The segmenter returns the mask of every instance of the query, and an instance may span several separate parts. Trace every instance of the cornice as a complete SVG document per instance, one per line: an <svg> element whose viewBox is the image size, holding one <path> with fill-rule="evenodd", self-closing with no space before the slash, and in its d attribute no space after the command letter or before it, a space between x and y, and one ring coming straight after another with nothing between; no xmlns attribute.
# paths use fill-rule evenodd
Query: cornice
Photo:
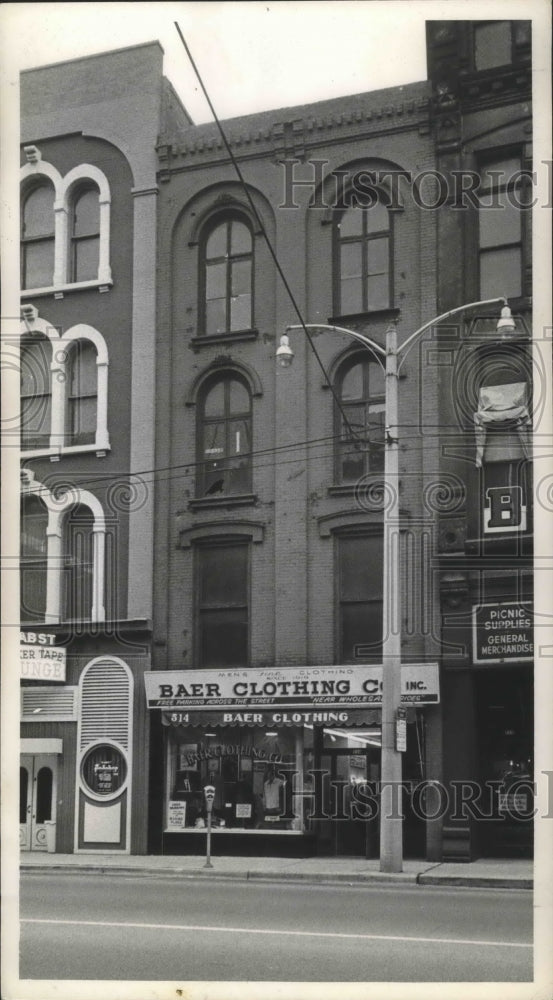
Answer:
<svg viewBox="0 0 553 1000"><path fill-rule="evenodd" d="M371 137L418 127L426 133L430 109L430 95L419 95L413 98L386 102L379 106L358 104L346 110L332 110L319 114L296 115L290 108L290 116L272 119L265 123L259 121L260 116L223 123L229 145L237 157L250 157L272 155L276 160L288 156L302 158L307 149L325 144L366 138L369 132ZM160 170L191 165L196 162L227 160L225 145L215 125L188 129L185 134L166 136L157 148Z"/></svg>

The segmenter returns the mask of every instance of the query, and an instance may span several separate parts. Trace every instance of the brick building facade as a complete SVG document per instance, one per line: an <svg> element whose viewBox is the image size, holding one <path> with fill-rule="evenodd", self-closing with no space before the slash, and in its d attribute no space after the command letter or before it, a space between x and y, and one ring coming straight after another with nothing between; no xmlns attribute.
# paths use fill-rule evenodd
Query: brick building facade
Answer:
<svg viewBox="0 0 553 1000"><path fill-rule="evenodd" d="M21 314L20 353L22 384L21 431L21 653L22 697L20 833L23 850L144 852L147 848L147 828L142 799L149 752L142 674L151 663L153 494L147 472L154 464L154 377L157 190L155 144L163 116L174 103L170 86L162 77L162 49L155 43L28 71L21 77Z"/></svg>
<svg viewBox="0 0 553 1000"><path fill-rule="evenodd" d="M240 184L214 124L168 131L159 143L159 249L158 380L157 465L164 470L157 485L154 665L149 696L152 713L151 841L153 849L197 851L201 784L215 783L217 831L225 833L224 850L379 854L377 822L341 819L342 801L379 776L380 717L378 685L382 648L383 459L385 426L384 377L377 357L341 333L320 330L312 336L316 355L302 332L292 335L294 365L284 370L274 363L281 335L298 318L265 241L266 233L306 322L338 325L366 333L382 346L390 322L398 323L402 339L436 311L436 213L421 211L410 191L395 191L399 173L414 177L434 168L429 84L423 83L231 120L223 126L249 192ZM434 530L435 513L425 500L425 483L438 477L438 441L427 432L437 408L437 384L425 376L419 352L411 353L403 366L400 398L402 547L406 566L403 663L436 665L411 671L428 689L408 710L408 748L404 768L407 784L440 777L438 682L439 624L436 595L421 587L425 551ZM440 839L437 824L421 822L408 807L405 852L435 856ZM278 820L266 803L275 762L280 772L282 811ZM336 691L354 690L364 683L361 695L336 697ZM210 677L214 694L205 697Z"/></svg>

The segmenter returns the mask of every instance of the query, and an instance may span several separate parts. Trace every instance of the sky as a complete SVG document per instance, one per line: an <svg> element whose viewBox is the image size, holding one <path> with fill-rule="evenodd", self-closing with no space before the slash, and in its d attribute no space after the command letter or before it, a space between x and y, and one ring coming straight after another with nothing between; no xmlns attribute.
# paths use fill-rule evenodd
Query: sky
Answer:
<svg viewBox="0 0 553 1000"><path fill-rule="evenodd" d="M164 70L196 124L212 119L175 27L177 21L203 77L218 116L224 118L409 83L426 77L424 18L482 17L482 4L469 0L320 0L285 2L245 2L230 0L225 2L139 3L3 3L0 8L0 52L8 81L15 80L19 70L158 39L165 51ZM508 10L521 17L530 5L518 0L486 0L486 16L505 17Z"/></svg>

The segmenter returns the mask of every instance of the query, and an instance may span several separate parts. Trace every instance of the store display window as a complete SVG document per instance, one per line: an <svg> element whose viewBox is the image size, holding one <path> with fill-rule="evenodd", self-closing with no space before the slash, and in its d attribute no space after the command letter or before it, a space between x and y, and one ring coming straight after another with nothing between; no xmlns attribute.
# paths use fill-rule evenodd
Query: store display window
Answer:
<svg viewBox="0 0 553 1000"><path fill-rule="evenodd" d="M303 769L303 734L300 742L295 728L283 728L272 731L256 728L217 727L212 730L176 727L168 731L166 766L166 832L188 831L206 828L204 787L211 784L215 789L212 816L213 829L282 831L302 829L301 806L298 800L297 765L298 759ZM309 754L313 739L309 739L305 753Z"/></svg>

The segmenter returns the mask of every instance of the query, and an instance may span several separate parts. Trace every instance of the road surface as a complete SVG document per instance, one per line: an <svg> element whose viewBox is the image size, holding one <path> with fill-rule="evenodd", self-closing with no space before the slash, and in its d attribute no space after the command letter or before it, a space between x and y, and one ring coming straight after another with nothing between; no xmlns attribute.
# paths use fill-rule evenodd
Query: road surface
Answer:
<svg viewBox="0 0 553 1000"><path fill-rule="evenodd" d="M199 877L29 872L22 876L20 974L22 979L112 979L116 980L360 982L483 981L532 981L532 895L530 891L400 885L362 886L226 880L211 876Z"/></svg>

